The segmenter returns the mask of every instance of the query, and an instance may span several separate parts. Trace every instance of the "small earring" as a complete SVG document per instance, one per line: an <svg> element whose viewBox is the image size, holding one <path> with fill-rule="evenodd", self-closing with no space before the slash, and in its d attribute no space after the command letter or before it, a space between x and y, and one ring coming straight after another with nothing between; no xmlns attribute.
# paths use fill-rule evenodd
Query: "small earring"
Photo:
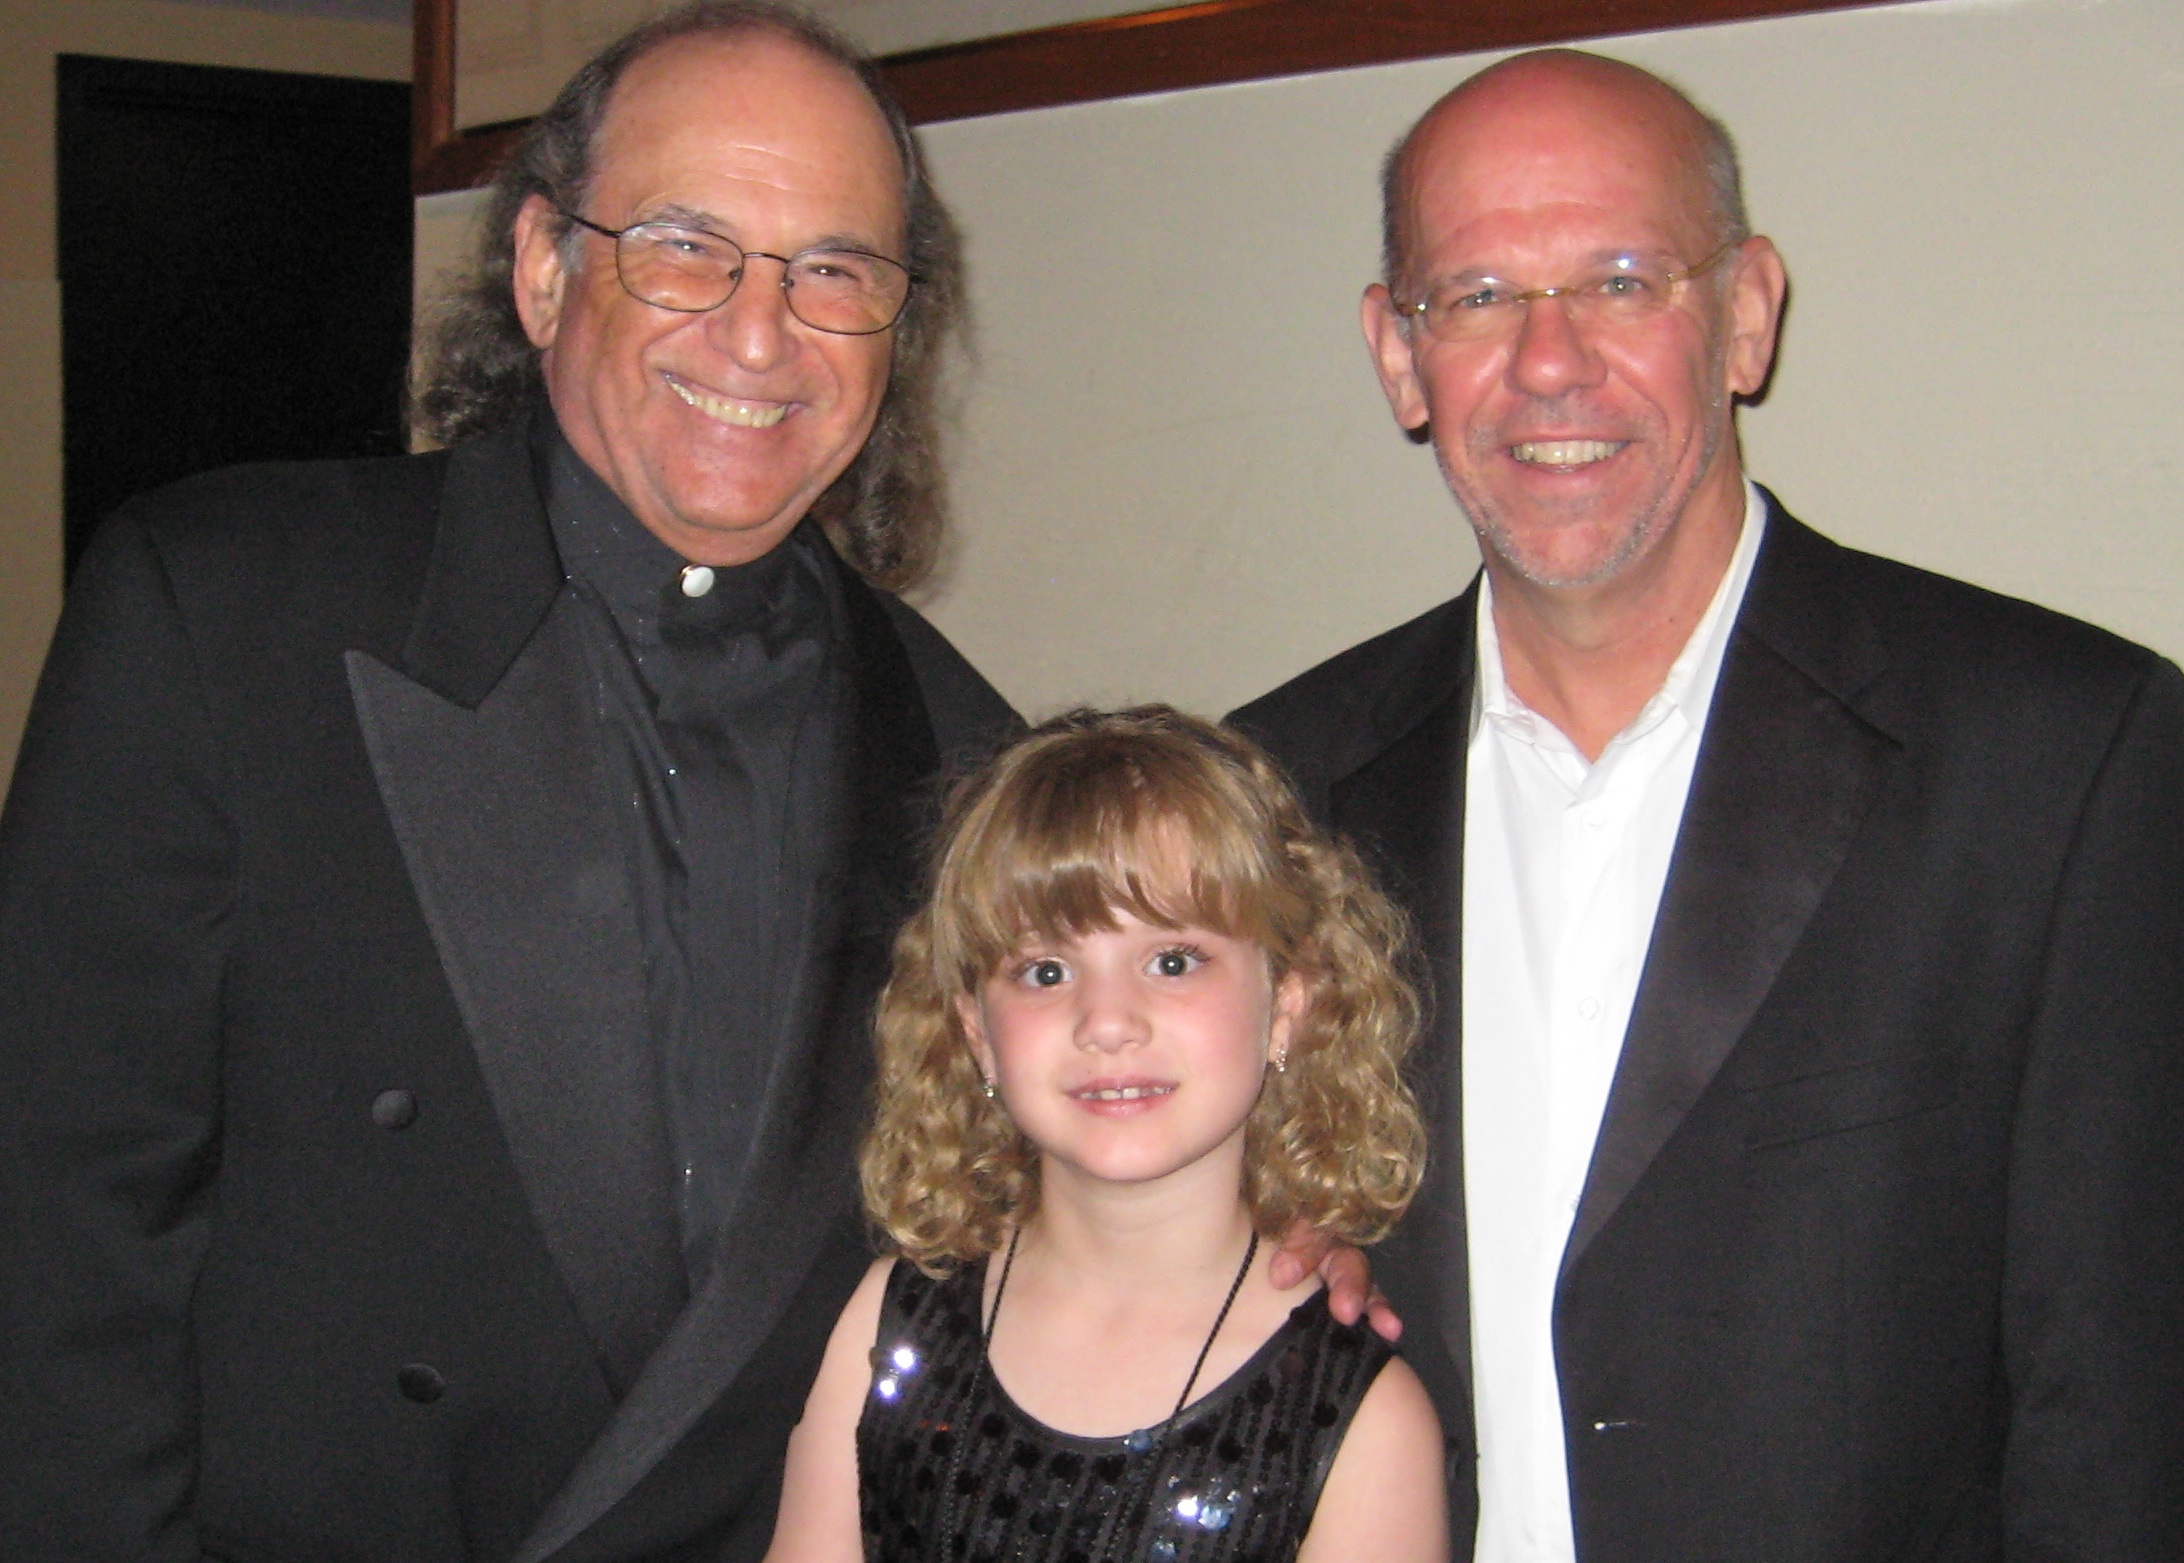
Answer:
<svg viewBox="0 0 2184 1563"><path fill-rule="evenodd" d="M1286 1074L1286 1051L1271 1054L1271 1062L1276 1074Z"/></svg>
<svg viewBox="0 0 2184 1563"><path fill-rule="evenodd" d="M992 1079L988 1078L982 1080L982 1088L984 1096L988 1099L993 1099L996 1095L996 1088Z"/></svg>

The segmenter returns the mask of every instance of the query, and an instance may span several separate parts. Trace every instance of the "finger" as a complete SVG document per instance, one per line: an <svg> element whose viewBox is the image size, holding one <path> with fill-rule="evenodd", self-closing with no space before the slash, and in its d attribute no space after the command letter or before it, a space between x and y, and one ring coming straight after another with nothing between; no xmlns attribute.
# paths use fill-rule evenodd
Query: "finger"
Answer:
<svg viewBox="0 0 2184 1563"><path fill-rule="evenodd" d="M1391 1345L1399 1341L1403 1328L1402 1322L1383 1293L1375 1289L1366 1305L1367 1315L1374 1332Z"/></svg>
<svg viewBox="0 0 2184 1563"><path fill-rule="evenodd" d="M1321 1268L1333 1241L1328 1235L1307 1222L1299 1221L1286 1234L1269 1267L1269 1279L1276 1289L1285 1290L1300 1284L1310 1275Z"/></svg>
<svg viewBox="0 0 2184 1563"><path fill-rule="evenodd" d="M1330 1310L1338 1322L1346 1325L1355 1323L1365 1310L1372 1293L1369 1265L1360 1250L1346 1244L1332 1249L1321 1262L1318 1270L1328 1289Z"/></svg>

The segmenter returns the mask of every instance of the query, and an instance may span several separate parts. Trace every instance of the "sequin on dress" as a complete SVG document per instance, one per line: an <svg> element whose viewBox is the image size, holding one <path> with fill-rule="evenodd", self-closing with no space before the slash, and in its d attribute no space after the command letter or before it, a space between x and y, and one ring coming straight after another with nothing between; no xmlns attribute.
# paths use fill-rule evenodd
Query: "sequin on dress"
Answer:
<svg viewBox="0 0 2184 1563"><path fill-rule="evenodd" d="M1391 1351L1369 1328L1336 1324L1320 1292L1302 1304L1241 1368L1170 1421L1125 1437L1086 1438L1050 1429L1017 1407L990 1372L980 1372L982 1267L972 1264L937 1282L899 1261L886 1284L868 1396L857 1429L864 1550L869 1563L1276 1563L1292 1560L1309 1527L1322 1486L1351 1418Z"/></svg>

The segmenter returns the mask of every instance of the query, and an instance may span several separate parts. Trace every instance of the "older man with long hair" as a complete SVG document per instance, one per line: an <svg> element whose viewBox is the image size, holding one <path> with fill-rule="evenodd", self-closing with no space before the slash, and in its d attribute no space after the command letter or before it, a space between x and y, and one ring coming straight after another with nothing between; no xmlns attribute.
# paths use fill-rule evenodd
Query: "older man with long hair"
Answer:
<svg viewBox="0 0 2184 1563"><path fill-rule="evenodd" d="M1011 728L1008 707L893 591L929 568L942 525L932 380L958 307L954 239L903 117L860 55L803 16L762 3L702 3L638 28L587 65L533 127L492 194L478 275L441 327L421 420L448 448L418 457L217 472L130 504L105 527L77 575L0 828L0 1319L0 1548L13 1563L203 1557L384 1560L714 1559L764 1551L782 1452L833 1318L865 1264L850 1163L871 1057L866 1027L931 784L948 756Z"/></svg>

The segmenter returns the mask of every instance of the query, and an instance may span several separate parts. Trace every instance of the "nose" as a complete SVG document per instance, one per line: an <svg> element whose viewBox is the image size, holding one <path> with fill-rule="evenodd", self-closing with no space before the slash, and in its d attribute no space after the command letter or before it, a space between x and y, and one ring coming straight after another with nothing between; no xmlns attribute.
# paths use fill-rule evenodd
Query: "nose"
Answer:
<svg viewBox="0 0 2184 1563"><path fill-rule="evenodd" d="M1560 297L1535 295L1517 307L1522 311L1510 351L1508 375L1512 387L1530 396L1551 397L1597 385L1603 377L1603 364L1586 333L1575 324L1568 301Z"/></svg>
<svg viewBox="0 0 2184 1563"><path fill-rule="evenodd" d="M1080 977L1078 1015L1074 1039L1082 1049L1113 1054L1148 1041L1151 1032L1137 984L1128 977L1109 974L1086 974Z"/></svg>
<svg viewBox="0 0 2184 1563"><path fill-rule="evenodd" d="M742 279L731 296L707 316L707 332L717 347L742 368L755 372L767 369L796 351L784 283L786 260L759 252L746 252Z"/></svg>

